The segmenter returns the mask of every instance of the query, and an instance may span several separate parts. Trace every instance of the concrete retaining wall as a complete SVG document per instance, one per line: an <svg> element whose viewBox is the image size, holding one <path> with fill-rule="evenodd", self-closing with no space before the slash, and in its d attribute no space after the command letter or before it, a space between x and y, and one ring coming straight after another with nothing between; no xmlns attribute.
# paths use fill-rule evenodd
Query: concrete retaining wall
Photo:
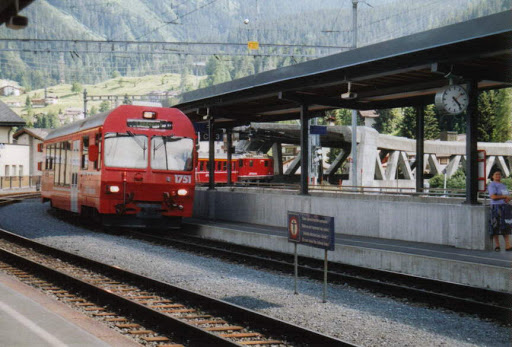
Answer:
<svg viewBox="0 0 512 347"><path fill-rule="evenodd" d="M197 188L194 209L194 216L198 217L283 227L287 225L287 211L294 211L331 216L335 217L335 233L447 245L461 248L483 250L490 247L487 231L488 207L465 205L458 199L424 198L405 196L362 195L339 193L314 193L309 196L302 196L293 191L274 190L251 188L218 188L210 192L204 188Z"/></svg>
<svg viewBox="0 0 512 347"><path fill-rule="evenodd" d="M337 245L335 251L329 252L329 261L369 268L400 273L442 281L511 293L511 268L482 264L477 264L461 260L432 257L390 250L376 249L346 245ZM271 235L237 230L215 225L190 224L186 227L188 233L207 239L218 240L234 244L286 253L293 254L293 245L288 240L286 236ZM298 247L299 256L304 256L324 260L324 250L311 247Z"/></svg>

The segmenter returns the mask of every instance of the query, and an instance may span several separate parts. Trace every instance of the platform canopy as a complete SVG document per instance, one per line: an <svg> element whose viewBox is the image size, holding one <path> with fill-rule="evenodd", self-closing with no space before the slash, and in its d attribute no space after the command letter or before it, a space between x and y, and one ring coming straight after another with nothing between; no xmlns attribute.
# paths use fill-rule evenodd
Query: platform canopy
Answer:
<svg viewBox="0 0 512 347"><path fill-rule="evenodd" d="M310 112L341 108L364 110L389 108L430 104L434 102L435 93L442 87L449 84L449 77L461 77L454 82L463 83L469 80L477 80L479 90L502 88L512 86L512 18L509 11L491 15L367 46L287 67L261 73L183 94L181 102L174 106L180 109L194 121L202 121L207 114L215 119L216 127L228 127L256 121L265 122L299 118L300 105L308 105ZM351 85L351 91L357 93L357 97L350 100L341 98L341 94L348 92L349 81Z"/></svg>
<svg viewBox="0 0 512 347"><path fill-rule="evenodd" d="M20 11L27 6L33 2L35 0L3 0L1 1L0 2L0 25L4 23L8 22L11 17L17 14L16 9L16 1L18 1L18 10Z"/></svg>

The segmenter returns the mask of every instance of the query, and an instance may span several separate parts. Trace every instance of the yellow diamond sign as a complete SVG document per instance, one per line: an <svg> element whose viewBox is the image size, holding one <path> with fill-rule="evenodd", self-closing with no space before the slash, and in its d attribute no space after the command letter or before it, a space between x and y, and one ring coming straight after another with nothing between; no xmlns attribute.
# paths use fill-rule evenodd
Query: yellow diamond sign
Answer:
<svg viewBox="0 0 512 347"><path fill-rule="evenodd" d="M248 47L248 49L253 50L258 50L259 48L259 42L257 41L249 41L247 45Z"/></svg>

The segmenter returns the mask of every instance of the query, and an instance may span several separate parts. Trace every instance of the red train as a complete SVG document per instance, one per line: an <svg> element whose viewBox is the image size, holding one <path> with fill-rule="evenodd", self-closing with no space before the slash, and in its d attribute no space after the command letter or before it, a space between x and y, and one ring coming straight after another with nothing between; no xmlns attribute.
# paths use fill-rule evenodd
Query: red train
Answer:
<svg viewBox="0 0 512 347"><path fill-rule="evenodd" d="M253 182L255 181L262 182L270 181L272 179L274 172L272 159L266 155L251 155L245 154L243 155L233 155L231 166L232 164L231 182ZM209 183L209 158L200 156L196 170L196 183ZM223 157L224 158L215 158L215 183L227 183L227 179L228 175L227 170L227 158Z"/></svg>
<svg viewBox="0 0 512 347"><path fill-rule="evenodd" d="M197 139L192 122L178 109L124 105L110 111L99 114L57 129L49 134L43 145L46 160L44 164L41 190L43 202L50 201L52 207L66 210L100 219L103 225L166 228L180 226L182 217L190 217L192 213L195 183L194 164L197 160L196 143Z"/></svg>

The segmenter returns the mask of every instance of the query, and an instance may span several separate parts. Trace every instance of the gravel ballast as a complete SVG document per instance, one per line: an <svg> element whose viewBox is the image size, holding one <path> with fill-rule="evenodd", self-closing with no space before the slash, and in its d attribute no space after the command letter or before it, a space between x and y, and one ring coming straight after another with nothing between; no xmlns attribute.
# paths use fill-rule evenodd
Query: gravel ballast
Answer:
<svg viewBox="0 0 512 347"><path fill-rule="evenodd" d="M48 212L50 208L48 203L44 204L34 199L0 208L0 227L7 230L48 245L126 269L152 278L218 298L349 342L364 346L511 346L511 329L479 318L438 309L432 309L416 304L412 305L404 300L397 300L341 285L328 285L328 303L322 303L323 283L311 280L299 279L299 295L293 295L293 276L272 273L168 248L152 245L142 241L99 233L64 222Z"/></svg>

